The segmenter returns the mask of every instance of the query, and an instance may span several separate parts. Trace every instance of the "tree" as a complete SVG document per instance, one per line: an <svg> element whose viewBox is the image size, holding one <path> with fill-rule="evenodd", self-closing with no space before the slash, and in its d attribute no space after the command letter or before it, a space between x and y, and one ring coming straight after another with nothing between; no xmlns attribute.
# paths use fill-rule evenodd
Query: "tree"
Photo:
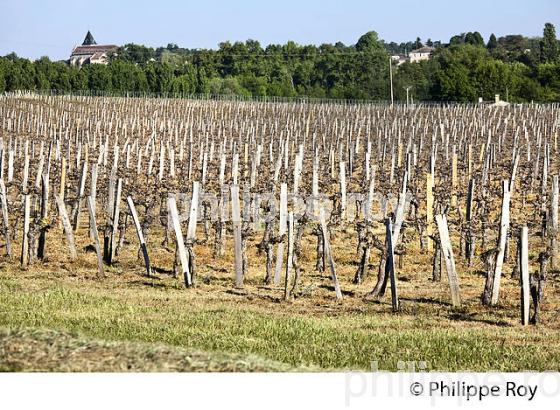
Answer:
<svg viewBox="0 0 560 410"><path fill-rule="evenodd" d="M195 84L192 84L189 77L186 75L181 75L174 78L172 82L172 92L178 94L190 94L194 93L195 89Z"/></svg>
<svg viewBox="0 0 560 410"><path fill-rule="evenodd" d="M560 97L560 61L557 60L553 63L546 63L538 65L537 76L542 87L541 100L553 102L558 101Z"/></svg>
<svg viewBox="0 0 560 410"><path fill-rule="evenodd" d="M71 90L70 75L70 67L63 61L53 63L53 77L50 78L51 88L59 91L66 92Z"/></svg>
<svg viewBox="0 0 560 410"><path fill-rule="evenodd" d="M90 65L79 68L44 58L32 62L13 53L0 58L0 91L29 90L50 88L62 91L144 91L187 94L212 92L258 96L308 96L312 97L385 100L389 99L389 53L403 54L421 45L421 40L387 44L373 30L361 36L355 45L347 46L342 43L315 45L300 45L292 41L282 44L272 44L263 49L258 41L252 40L220 43L219 49L184 49L172 43L156 49L128 43L114 56L109 57L109 66ZM411 87L415 100L475 101L480 95L489 100L496 93L504 94L507 89L511 101L557 101L560 97L558 46L553 24L546 24L543 38L527 38L521 35L509 35L497 38L492 33L485 48L481 34L475 31L461 34L451 37L450 46L428 39L426 43L436 49L431 59L415 64L404 64L393 69L394 96L397 100L406 98L405 87Z"/></svg>
<svg viewBox="0 0 560 410"><path fill-rule="evenodd" d="M241 86L249 92L253 96L267 96L267 86L268 80L264 77L257 77L251 74L240 77ZM223 86L227 89L231 88L235 85L231 82L226 82Z"/></svg>
<svg viewBox="0 0 560 410"><path fill-rule="evenodd" d="M483 90L483 86L477 78L476 74L480 67L489 57L487 50L485 48L464 44L466 45L452 46L444 50L435 57L439 67L435 70L432 89L432 96L436 99L447 101L474 102Z"/></svg>
<svg viewBox="0 0 560 410"><path fill-rule="evenodd" d="M36 85L37 89L43 90L47 90L51 88L51 80L55 80L56 76L56 72L53 64L48 57L42 57L34 62L36 76Z"/></svg>
<svg viewBox="0 0 560 410"><path fill-rule="evenodd" d="M474 76L477 86L477 88L480 92L479 96L484 98L486 100L492 100L495 94L499 94L504 95L509 94L509 89L512 83L509 65L499 60L489 59L486 58L480 61L479 61L474 69Z"/></svg>
<svg viewBox="0 0 560 410"><path fill-rule="evenodd" d="M418 49L422 47L423 45L421 41L420 37L417 37L415 43L415 45L414 45L416 49Z"/></svg>
<svg viewBox="0 0 560 410"><path fill-rule="evenodd" d="M36 72L35 65L27 59L20 58L15 55L15 53L12 53L6 57L7 61L11 62L7 67L5 74L5 87L7 91L22 90L34 90L36 87Z"/></svg>
<svg viewBox="0 0 560 410"><path fill-rule="evenodd" d="M470 44L476 46L484 46L484 41L480 33L476 31L474 32L468 32L465 36L464 40L466 44Z"/></svg>
<svg viewBox="0 0 560 410"><path fill-rule="evenodd" d="M88 82L88 89L92 91L112 91L111 73L110 69L106 66L101 64L92 64L84 67L81 69L87 72Z"/></svg>
<svg viewBox="0 0 560 410"><path fill-rule="evenodd" d="M124 61L117 61L112 61L109 67L111 74L112 86L112 90L124 92L129 91L137 91L137 73L138 69L133 63Z"/></svg>
<svg viewBox="0 0 560 410"><path fill-rule="evenodd" d="M127 44L117 50L117 55L113 58L129 61L140 64L145 64L151 59L155 57L155 52L153 48L146 47L142 45L131 44Z"/></svg>
<svg viewBox="0 0 560 410"><path fill-rule="evenodd" d="M237 79L232 77L228 77L224 78L217 77L212 79L208 83L208 87L207 92L213 95L250 95L239 83Z"/></svg>
<svg viewBox="0 0 560 410"><path fill-rule="evenodd" d="M69 67L69 77L71 89L74 91L83 91L88 90L88 80L87 71L80 69L76 67Z"/></svg>
<svg viewBox="0 0 560 410"><path fill-rule="evenodd" d="M7 65L8 63L6 59L2 58L0 58L0 93L5 91L6 89L5 73L7 70Z"/></svg>
<svg viewBox="0 0 560 410"><path fill-rule="evenodd" d="M492 33L489 38L487 45L487 47L489 50L493 50L497 48L498 44L496 37L494 34L495 33Z"/></svg>
<svg viewBox="0 0 560 410"><path fill-rule="evenodd" d="M509 53L514 55L525 52L523 51L528 48L528 42L527 38L521 35L507 35L498 39L498 43Z"/></svg>
<svg viewBox="0 0 560 410"><path fill-rule="evenodd" d="M465 35L463 32L462 34L456 35L450 38L449 44L452 45L457 45L464 44L465 42Z"/></svg>
<svg viewBox="0 0 560 410"><path fill-rule="evenodd" d="M374 31L370 31L360 37L355 47L357 51L364 52L370 52L383 50L384 48L378 37L378 34Z"/></svg>
<svg viewBox="0 0 560 410"><path fill-rule="evenodd" d="M430 99L429 90L429 81L428 76L430 71L434 71L429 66L429 61L420 61L422 62L414 63L406 62L399 66L395 73L393 78L395 99L405 101L406 99L406 88L411 87L410 95L414 97L415 100L421 99L423 100Z"/></svg>
<svg viewBox="0 0 560 410"><path fill-rule="evenodd" d="M543 34L543 38L541 42L541 58L543 62L553 62L558 58L559 54L558 42L556 36L555 29L554 25L550 23L546 23L544 27Z"/></svg>

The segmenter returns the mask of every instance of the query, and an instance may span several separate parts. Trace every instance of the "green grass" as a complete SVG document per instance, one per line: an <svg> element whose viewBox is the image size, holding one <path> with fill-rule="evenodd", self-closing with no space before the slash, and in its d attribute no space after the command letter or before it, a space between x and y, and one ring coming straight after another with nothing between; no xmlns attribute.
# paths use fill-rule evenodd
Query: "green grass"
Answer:
<svg viewBox="0 0 560 410"><path fill-rule="evenodd" d="M274 302L254 301L247 297L224 292L212 293L207 290L186 290L170 279L160 287L138 284L74 280L61 276L30 277L15 271L11 274L0 274L0 325L6 332L22 327L48 329L103 341L156 343L204 352L223 352L255 356L282 364L288 368L304 366L318 370L369 369L375 359L380 369L396 371L398 361L426 361L429 370L448 371L466 370L481 371L558 370L560 359L560 331L551 329L537 328L528 329L517 326L469 321L464 312L450 312L456 317L466 316L462 321L450 320L448 316L438 317L434 310L430 315L416 314L412 311L396 314L378 312L379 305L369 305L362 309L326 309L322 314L305 305L295 306Z"/></svg>

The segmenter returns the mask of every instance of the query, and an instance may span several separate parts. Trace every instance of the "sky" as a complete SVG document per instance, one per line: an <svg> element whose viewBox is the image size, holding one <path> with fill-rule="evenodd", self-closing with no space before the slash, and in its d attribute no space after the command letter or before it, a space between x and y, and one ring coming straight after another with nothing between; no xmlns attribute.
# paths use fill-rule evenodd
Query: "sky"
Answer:
<svg viewBox="0 0 560 410"><path fill-rule="evenodd" d="M89 28L98 44L117 44L135 43L155 47L175 43L184 48L216 48L221 41L232 41L258 40L263 47L271 43L280 44L292 40L300 44L316 44L342 42L348 45L355 44L362 34L375 29L384 41L400 42L413 40L417 38L448 41L451 36L468 31L479 31L486 41L490 35L522 34L528 36L541 36L545 21L556 25L560 38L560 0L471 0L467 1L437 0L279 0L272 2L261 0L150 0L122 1L114 0L0 0L0 56L15 51L20 56L35 59L45 55L54 60L67 59L74 45L81 44Z"/></svg>

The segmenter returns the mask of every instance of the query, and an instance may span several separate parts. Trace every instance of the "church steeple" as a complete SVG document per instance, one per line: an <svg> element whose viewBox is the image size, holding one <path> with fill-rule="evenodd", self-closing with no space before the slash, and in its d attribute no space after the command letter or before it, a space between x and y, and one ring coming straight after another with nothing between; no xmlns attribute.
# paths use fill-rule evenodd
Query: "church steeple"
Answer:
<svg viewBox="0 0 560 410"><path fill-rule="evenodd" d="M93 37L93 36L89 30L88 31L84 40L82 44L84 46L92 45L96 45L97 44Z"/></svg>

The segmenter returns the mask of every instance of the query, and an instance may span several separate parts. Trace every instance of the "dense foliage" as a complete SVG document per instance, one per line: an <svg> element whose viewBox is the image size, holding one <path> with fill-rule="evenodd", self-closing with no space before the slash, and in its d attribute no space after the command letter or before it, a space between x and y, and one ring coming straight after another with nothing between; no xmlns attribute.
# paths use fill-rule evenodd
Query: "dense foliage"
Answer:
<svg viewBox="0 0 560 410"><path fill-rule="evenodd" d="M303 46L290 41L283 45L270 45L264 48L256 41L220 43L218 50L202 49L183 49L174 44L154 49L140 45L128 44L120 48L118 53L112 57L109 65L87 65L80 69L70 66L64 62L52 62L46 56L33 62L11 54L0 58L0 91L52 89L64 92L89 90L120 92L134 91L158 93L207 94L234 94L250 96L300 96L328 98L388 100L390 95L389 62L390 54L403 54L423 44L420 38L406 43L384 43L373 31L365 34L351 47L341 43ZM394 95L397 100L406 100L406 88L409 86L413 99L420 100L474 102L480 97L490 101L496 93L512 101L560 101L560 54L554 26L547 22L541 38L529 38L519 35L510 35L498 38L493 33L486 44L479 32L471 32L453 36L447 45L429 40L424 44L435 47L431 60L415 63L394 64Z"/></svg>

